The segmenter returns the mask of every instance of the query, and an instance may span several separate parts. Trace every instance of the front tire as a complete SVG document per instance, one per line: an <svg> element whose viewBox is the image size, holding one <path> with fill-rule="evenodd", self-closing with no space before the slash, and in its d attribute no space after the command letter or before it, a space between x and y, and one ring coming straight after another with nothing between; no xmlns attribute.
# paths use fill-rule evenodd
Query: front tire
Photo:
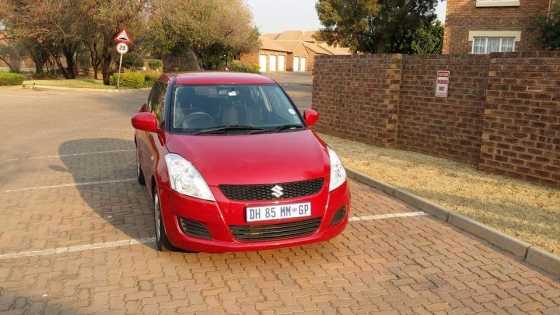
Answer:
<svg viewBox="0 0 560 315"><path fill-rule="evenodd" d="M170 242L165 231L161 211L161 206L159 197L156 188L154 188L153 198L154 216L154 220L156 239L156 249L159 251L166 251L164 250L173 251L178 251Z"/></svg>

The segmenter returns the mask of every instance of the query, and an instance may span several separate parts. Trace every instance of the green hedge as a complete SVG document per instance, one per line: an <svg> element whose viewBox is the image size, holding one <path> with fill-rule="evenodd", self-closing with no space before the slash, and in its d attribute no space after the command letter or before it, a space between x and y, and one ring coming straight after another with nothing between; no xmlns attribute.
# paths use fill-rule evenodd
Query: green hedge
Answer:
<svg viewBox="0 0 560 315"><path fill-rule="evenodd" d="M258 65L254 65L246 64L236 60L233 60L229 66L229 70L235 72L260 73L259 72L259 67Z"/></svg>
<svg viewBox="0 0 560 315"><path fill-rule="evenodd" d="M127 72L121 73L120 83L120 87L127 88L135 88L135 89L147 87L152 87L155 82L159 79L161 73L153 71L149 72ZM110 84L116 87L117 83L117 74L113 74L110 79Z"/></svg>
<svg viewBox="0 0 560 315"><path fill-rule="evenodd" d="M145 74L141 72L125 72L121 73L120 80L120 87L129 88L143 88L145 85ZM111 77L110 81L111 85L116 86L117 82L118 74L114 73Z"/></svg>
<svg viewBox="0 0 560 315"><path fill-rule="evenodd" d="M144 72L145 76L145 81L144 86L147 87L152 87L157 80L158 80L161 75L161 73L156 71L147 71L149 72Z"/></svg>
<svg viewBox="0 0 560 315"><path fill-rule="evenodd" d="M16 73L4 72L0 72L0 86L5 86L22 85L25 78L22 74Z"/></svg>

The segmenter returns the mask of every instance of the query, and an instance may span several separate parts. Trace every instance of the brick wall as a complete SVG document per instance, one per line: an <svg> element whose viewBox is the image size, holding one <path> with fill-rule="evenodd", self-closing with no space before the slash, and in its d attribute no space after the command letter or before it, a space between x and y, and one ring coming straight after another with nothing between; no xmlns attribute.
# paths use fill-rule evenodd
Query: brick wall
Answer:
<svg viewBox="0 0 560 315"><path fill-rule="evenodd" d="M406 56L403 65L402 85L400 91L399 125L398 132L398 145L402 148L450 158L473 164L478 163L482 124L483 94L486 85L488 70L488 56L477 56L467 55L462 57L440 56L422 57ZM451 83L448 98L435 98L435 79L438 70L451 70Z"/></svg>
<svg viewBox="0 0 560 315"><path fill-rule="evenodd" d="M545 53L505 54L493 54L489 56L430 56L426 57L393 55L331 56L317 56L314 73L313 107L321 113L321 119L317 127L319 131L372 144L395 147L448 158L478 166L483 170L554 185L560 185L560 78L560 53ZM435 84L438 70L451 70L449 98L435 98Z"/></svg>
<svg viewBox="0 0 560 315"><path fill-rule="evenodd" d="M542 52L530 54L509 54L493 59L490 65L488 86L482 138L481 161L480 168L507 175L551 183L560 183L560 89L560 52Z"/></svg>
<svg viewBox="0 0 560 315"><path fill-rule="evenodd" d="M321 113L322 117L317 126L319 130L373 144L384 145L395 145L397 138L397 113L399 101L399 95L402 55L382 55L356 56L316 56L314 71L314 84L313 99L316 107Z"/></svg>
<svg viewBox="0 0 560 315"><path fill-rule="evenodd" d="M548 14L549 0L520 0L520 5L516 7L476 7L476 0L447 0L447 14L445 28L444 53L455 54L471 53L473 43L468 41L468 35L469 31L521 31L521 40L517 46L517 51L528 51L538 49L539 45L531 29L534 25L535 17Z"/></svg>

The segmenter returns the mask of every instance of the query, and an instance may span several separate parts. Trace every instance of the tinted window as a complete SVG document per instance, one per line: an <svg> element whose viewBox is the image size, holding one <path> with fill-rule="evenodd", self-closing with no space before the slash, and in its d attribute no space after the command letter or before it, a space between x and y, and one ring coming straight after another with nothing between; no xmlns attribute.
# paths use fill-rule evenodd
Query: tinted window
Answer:
<svg viewBox="0 0 560 315"><path fill-rule="evenodd" d="M283 91L276 85L227 85L213 86L177 86L174 91L174 101L172 114L173 118L172 128L178 130L186 132L192 131L194 132L211 128L217 128L227 126L249 126L259 128L274 128L289 125L304 126L297 111Z"/></svg>
<svg viewBox="0 0 560 315"><path fill-rule="evenodd" d="M168 86L158 81L154 86L152 90L150 95L149 106L151 112L155 114L159 122L162 123L164 120L164 114L165 94Z"/></svg>

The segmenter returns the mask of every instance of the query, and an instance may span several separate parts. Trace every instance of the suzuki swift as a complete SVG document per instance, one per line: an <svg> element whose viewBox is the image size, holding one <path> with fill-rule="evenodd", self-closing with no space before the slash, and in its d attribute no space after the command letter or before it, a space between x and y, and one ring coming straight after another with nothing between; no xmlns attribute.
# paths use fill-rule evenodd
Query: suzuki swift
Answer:
<svg viewBox="0 0 560 315"><path fill-rule="evenodd" d="M318 113L311 109L305 110L303 117L282 88L271 79L259 75L231 73L189 73L162 76L152 89L148 101L132 119L135 135L138 181L145 186L153 205L157 248L198 252L222 252L279 248L329 240L342 232L347 224L350 207L350 197L345 170L338 156L310 128L318 119Z"/></svg>

